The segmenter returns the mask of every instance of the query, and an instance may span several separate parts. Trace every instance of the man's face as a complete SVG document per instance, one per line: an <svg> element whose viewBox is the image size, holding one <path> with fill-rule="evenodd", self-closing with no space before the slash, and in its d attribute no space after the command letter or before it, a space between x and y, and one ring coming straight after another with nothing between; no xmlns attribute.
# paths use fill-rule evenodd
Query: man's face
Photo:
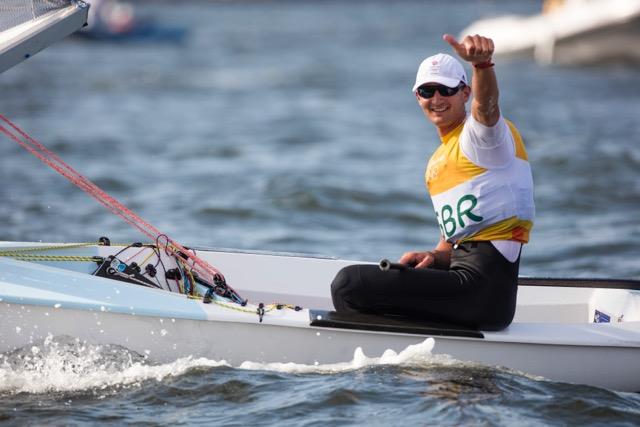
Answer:
<svg viewBox="0 0 640 427"><path fill-rule="evenodd" d="M453 129L466 117L465 104L469 98L470 94L470 89L467 85L460 89L454 94L449 96L443 95L440 92L446 89L437 90L436 87L443 85L428 83L421 86L416 94L416 97L419 104L428 120L445 133ZM420 88L427 88L421 92ZM426 96L433 95L430 97L424 97L426 91Z"/></svg>

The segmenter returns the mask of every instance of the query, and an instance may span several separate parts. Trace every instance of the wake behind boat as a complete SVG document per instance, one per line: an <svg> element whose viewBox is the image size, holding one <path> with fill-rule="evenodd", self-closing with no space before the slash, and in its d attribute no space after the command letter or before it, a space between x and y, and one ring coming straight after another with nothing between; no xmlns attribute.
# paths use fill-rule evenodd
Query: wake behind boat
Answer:
<svg viewBox="0 0 640 427"><path fill-rule="evenodd" d="M395 317L333 313L328 285L337 271L353 261L285 254L251 253L189 248L203 259L219 267L238 293L250 300L243 307L197 283L191 283L179 260L160 251L153 245L64 244L60 245L2 242L0 249L0 353L40 342L52 336L70 335L94 344L118 344L163 363L187 356L224 360L235 366L247 360L258 362L332 363L349 361L359 346L367 356L379 356L387 349L399 351L430 338L435 338L434 354L446 354L460 360L505 367L555 380L585 384L625 391L640 391L640 380L635 374L640 367L640 282L627 280L551 279L521 278L515 320L506 330L498 332L479 331L461 326L430 323Z"/></svg>

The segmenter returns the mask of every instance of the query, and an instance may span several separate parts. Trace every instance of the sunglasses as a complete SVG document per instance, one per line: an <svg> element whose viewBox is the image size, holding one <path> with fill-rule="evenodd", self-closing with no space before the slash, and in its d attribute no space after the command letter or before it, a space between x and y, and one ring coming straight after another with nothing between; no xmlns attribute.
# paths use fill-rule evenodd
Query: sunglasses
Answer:
<svg viewBox="0 0 640 427"><path fill-rule="evenodd" d="M462 88L466 86L464 83L460 83L457 87L451 88L447 86L438 84L439 85L428 85L421 86L417 88L417 92L420 97L425 99L429 99L433 97L436 91L442 96L449 97L454 95Z"/></svg>

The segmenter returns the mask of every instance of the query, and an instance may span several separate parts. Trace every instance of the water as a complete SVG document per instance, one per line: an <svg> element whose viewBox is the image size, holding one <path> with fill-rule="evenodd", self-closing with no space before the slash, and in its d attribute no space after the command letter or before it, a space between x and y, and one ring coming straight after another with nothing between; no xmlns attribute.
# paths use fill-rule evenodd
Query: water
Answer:
<svg viewBox="0 0 640 427"><path fill-rule="evenodd" d="M94 423L152 425L248 425L256 423L272 425L501 425L603 425L636 425L640 418L640 396L589 387L550 382L516 372L460 362L441 355L431 355L432 341L410 347L399 354L386 354L381 357L367 357L357 351L352 361L331 365L309 366L302 365L245 363L233 368L225 362L186 358L165 365L155 365L141 356L115 346L90 346L67 337L15 352L0 360L0 420L17 425L46 423L56 425Z"/></svg>
<svg viewBox="0 0 640 427"><path fill-rule="evenodd" d="M539 2L459 1L449 7L434 1L185 2L143 5L142 11L170 24L190 28L185 43L96 43L68 39L0 76L1 111L95 182L161 230L184 244L324 254L371 261L386 257L394 259L406 250L431 247L437 240L437 227L422 177L427 159L439 142L410 93L417 66L424 56L449 49L439 38L443 32L455 33L477 18L504 12L533 13ZM44 343L36 351L41 358L24 362L32 348L0 360L0 420L10 424L203 424L244 425L254 423L286 425L357 424L527 425L550 424L632 425L640 423L640 400L636 395L546 381L505 370L436 359L425 349L417 359L388 365L355 357L351 365L327 372L320 366L281 371L269 366L238 367L211 360L183 360L161 366L126 349L78 348L78 342L60 342L61 356L51 355ZM640 274L640 158L639 139L640 76L634 66L607 64L586 68L544 68L526 60L498 61L502 112L518 126L526 141L536 183L537 220L520 267L523 275L638 278ZM1 145L0 240L92 241L105 234L115 241L140 240L134 230L5 138Z"/></svg>

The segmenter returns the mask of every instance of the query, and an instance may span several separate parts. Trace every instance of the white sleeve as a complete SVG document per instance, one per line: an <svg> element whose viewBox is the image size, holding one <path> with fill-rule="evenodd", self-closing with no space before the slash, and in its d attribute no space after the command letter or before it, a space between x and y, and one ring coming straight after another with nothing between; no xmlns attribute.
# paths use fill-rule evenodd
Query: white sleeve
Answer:
<svg viewBox="0 0 640 427"><path fill-rule="evenodd" d="M463 153L470 161L479 166L487 169L508 167L515 157L515 145L513 136L506 122L501 115L495 126L489 127L484 125L475 120L470 113L466 120L460 139L460 145Z"/></svg>

